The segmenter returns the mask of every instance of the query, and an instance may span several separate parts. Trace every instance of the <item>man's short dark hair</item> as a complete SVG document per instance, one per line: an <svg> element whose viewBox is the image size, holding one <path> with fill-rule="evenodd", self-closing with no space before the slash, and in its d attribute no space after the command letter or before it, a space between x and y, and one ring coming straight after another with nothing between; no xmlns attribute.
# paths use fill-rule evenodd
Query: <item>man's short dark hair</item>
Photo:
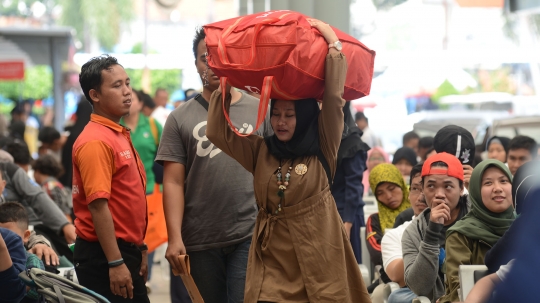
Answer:
<svg viewBox="0 0 540 303"><path fill-rule="evenodd" d="M363 120L367 120L365 121L368 122L368 119L363 112L357 112L355 115L355 121Z"/></svg>
<svg viewBox="0 0 540 303"><path fill-rule="evenodd" d="M24 141L20 140L17 139L10 143L6 146L6 151L13 156L14 160L15 163L18 164L23 165L27 165L31 164L32 160L33 160L28 147L26 143Z"/></svg>
<svg viewBox="0 0 540 303"><path fill-rule="evenodd" d="M404 147L408 141L415 139L420 139L419 135L415 132L414 131L410 131L403 135L403 139L402 142Z"/></svg>
<svg viewBox="0 0 540 303"><path fill-rule="evenodd" d="M43 127L39 132L38 136L38 140L43 143L50 144L52 144L61 137L60 133L53 127L52 127L46 126L48 127Z"/></svg>
<svg viewBox="0 0 540 303"><path fill-rule="evenodd" d="M13 121L13 119L9 127L9 129L10 137L14 139L19 139L23 140L26 128L26 126L25 122L18 120Z"/></svg>
<svg viewBox="0 0 540 303"><path fill-rule="evenodd" d="M421 174L423 166L423 162L420 162L413 166L410 173L409 185L412 186L412 181L415 177L418 174L422 175Z"/></svg>
<svg viewBox="0 0 540 303"><path fill-rule="evenodd" d="M82 66L81 71L79 75L79 82L86 98L93 106L93 102L89 94L89 90L93 89L99 92L100 91L100 87L103 81L101 71L110 69L114 65L120 65L115 57L105 54L100 56L92 58Z"/></svg>
<svg viewBox="0 0 540 303"><path fill-rule="evenodd" d="M4 149L5 151L6 146L10 143L14 141L14 138L13 138L9 136L0 136L0 149Z"/></svg>
<svg viewBox="0 0 540 303"><path fill-rule="evenodd" d="M431 153L435 151L436 153L436 151L434 147L430 147L432 148L429 148L426 152L424 156L424 159L422 160L426 160L427 159L427 155L429 155Z"/></svg>
<svg viewBox="0 0 540 303"><path fill-rule="evenodd" d="M434 147L433 146L434 138L430 136L426 136L428 137L424 137L420 138L418 145L419 148L429 149Z"/></svg>
<svg viewBox="0 0 540 303"><path fill-rule="evenodd" d="M184 101L187 101L191 99L195 96L197 95L197 91L195 89L191 88L184 90L184 93L185 97Z"/></svg>
<svg viewBox="0 0 540 303"><path fill-rule="evenodd" d="M519 135L515 137L509 142L509 146L508 150L525 149L529 151L533 159L536 158L538 150L537 142L532 138L527 136Z"/></svg>
<svg viewBox="0 0 540 303"><path fill-rule="evenodd" d="M141 90L136 90L135 92L140 101L143 103L143 107L147 107L151 109L157 108L156 107L156 105L152 97L148 94Z"/></svg>
<svg viewBox="0 0 540 303"><path fill-rule="evenodd" d="M0 205L0 223L15 223L24 231L28 230L29 220L28 215L25 208L21 204L17 202L7 202Z"/></svg>
<svg viewBox="0 0 540 303"><path fill-rule="evenodd" d="M34 163L32 167L35 171L45 175L56 177L58 177L63 173L63 169L62 166L53 156L49 155L44 155L40 157L34 162Z"/></svg>
<svg viewBox="0 0 540 303"><path fill-rule="evenodd" d="M200 41L205 39L205 33L203 28L201 27L200 27L196 29L196 33L193 42L193 51L196 61L198 58L198 54L197 52Z"/></svg>

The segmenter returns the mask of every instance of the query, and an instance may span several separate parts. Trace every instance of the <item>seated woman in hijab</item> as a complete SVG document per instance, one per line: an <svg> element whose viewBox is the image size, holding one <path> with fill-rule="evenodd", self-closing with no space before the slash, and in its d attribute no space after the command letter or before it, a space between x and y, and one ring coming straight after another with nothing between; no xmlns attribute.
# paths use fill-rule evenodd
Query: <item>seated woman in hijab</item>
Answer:
<svg viewBox="0 0 540 303"><path fill-rule="evenodd" d="M506 137L493 136L488 140L486 145L486 149L488 153L488 159L495 159L505 163L507 162L507 157L510 139Z"/></svg>
<svg viewBox="0 0 540 303"><path fill-rule="evenodd" d="M342 97L347 68L346 57L334 48L329 48L325 63L325 92L321 111L315 99L306 99L294 101L271 100L271 124L275 134L267 139L254 135L246 137L237 136L229 127L223 111L230 107L230 95L226 96L226 104L222 106L222 97L220 88L213 93L210 101L206 134L210 141L227 154L238 161L243 167L254 175L254 191L259 208L248 259L244 301L248 303L267 302L370 302L365 285L331 193L325 166L329 168L330 176L334 175L344 123L343 108L345 101ZM339 40L329 25L317 20L310 19L311 26L319 30L329 44Z"/></svg>
<svg viewBox="0 0 540 303"><path fill-rule="evenodd" d="M371 215L368 219L366 226L366 242L371 261L375 265L382 265L381 241L384 235L386 229L393 228L396 217L403 211L411 207L409 200L409 191L399 170L393 165L388 163L380 164L371 171L369 178L370 186L375 195L378 206L378 212ZM384 283L392 282L381 268L381 276ZM372 285L371 288L375 287L377 285Z"/></svg>
<svg viewBox="0 0 540 303"><path fill-rule="evenodd" d="M532 161L523 165L517 170L512 182L512 195L516 215L516 219L510 227L485 256L485 264L492 273L476 282L466 299L464 303L505 302L534 302L537 298L536 286L537 280L535 276L539 269L540 265L537 261L537 252L540 247L539 227L537 223L540 211L537 203L540 199L540 161Z"/></svg>
<svg viewBox="0 0 540 303"><path fill-rule="evenodd" d="M388 163L390 162L388 154L384 150L383 148L379 147L374 147L369 150L366 163L367 169L364 173L362 180L364 187L364 194L373 195L370 188L369 181L369 175L372 169L378 165L384 163Z"/></svg>
<svg viewBox="0 0 540 303"><path fill-rule="evenodd" d="M528 198L535 189L540 188L540 160L534 160L526 163L519 168L513 178L512 189L513 204L517 218L508 230L485 256L485 264L490 272L496 272L502 265L507 264L513 259L515 259L517 254L516 245L516 240L521 236L520 232L524 229L520 227L523 223L521 218L525 208L530 206L523 202L530 201ZM537 207L536 203L531 207Z"/></svg>
<svg viewBox="0 0 540 303"><path fill-rule="evenodd" d="M395 152L394 157L392 163L394 165L398 168L402 175L404 179L405 183L409 183L410 173L413 167L418 163L417 159L417 155L415 151L408 147L402 147Z"/></svg>
<svg viewBox="0 0 540 303"><path fill-rule="evenodd" d="M469 188L469 198L472 204L472 208L469 213L448 230L446 242L446 266L445 295L440 299L440 303L459 301L458 290L460 286L459 277L459 265L479 265L484 264L484 258L487 252L501 237L507 230L515 219L514 210L512 203L512 176L505 164L497 160L485 160L478 164L474 169L471 176Z"/></svg>

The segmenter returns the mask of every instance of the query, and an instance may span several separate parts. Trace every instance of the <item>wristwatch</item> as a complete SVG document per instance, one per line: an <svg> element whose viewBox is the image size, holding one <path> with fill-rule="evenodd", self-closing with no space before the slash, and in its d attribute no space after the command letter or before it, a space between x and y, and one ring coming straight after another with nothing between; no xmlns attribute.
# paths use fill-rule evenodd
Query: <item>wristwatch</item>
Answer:
<svg viewBox="0 0 540 303"><path fill-rule="evenodd" d="M328 47L331 48L333 47L337 49L335 50L341 51L342 49L342 44L339 40L337 41L329 44Z"/></svg>

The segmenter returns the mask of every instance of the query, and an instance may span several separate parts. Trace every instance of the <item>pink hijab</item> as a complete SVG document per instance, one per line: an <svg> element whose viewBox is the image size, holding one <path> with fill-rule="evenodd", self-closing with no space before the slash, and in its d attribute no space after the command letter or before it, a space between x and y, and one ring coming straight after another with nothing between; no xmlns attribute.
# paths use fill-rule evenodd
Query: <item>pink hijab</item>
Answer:
<svg viewBox="0 0 540 303"><path fill-rule="evenodd" d="M371 163L369 160L372 155L375 151L379 152L383 157L384 159L384 163L389 163L389 155L380 147L374 147L369 150L367 154L367 158L366 162L367 168L363 175L362 182L364 186L364 194L368 193L370 188L369 181L369 175L371 171L377 165L369 164Z"/></svg>

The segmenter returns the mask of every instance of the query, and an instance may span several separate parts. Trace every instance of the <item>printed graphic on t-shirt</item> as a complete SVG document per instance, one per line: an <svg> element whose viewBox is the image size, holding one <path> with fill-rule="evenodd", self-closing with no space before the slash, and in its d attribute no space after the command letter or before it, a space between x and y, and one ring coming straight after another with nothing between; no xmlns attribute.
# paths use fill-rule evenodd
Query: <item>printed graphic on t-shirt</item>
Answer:
<svg viewBox="0 0 540 303"><path fill-rule="evenodd" d="M217 148L210 142L206 136L206 129L207 121L202 121L195 126L193 130L193 137L198 141L197 146L196 152L198 157L204 157L209 156L211 159L222 151L218 148ZM247 134L253 131L253 125L247 123L243 123L241 129L236 129L243 134Z"/></svg>
<svg viewBox="0 0 540 303"><path fill-rule="evenodd" d="M124 150L126 151L121 151L119 154L120 156L125 158L126 159L131 159L132 155L131 157L131 151L129 150Z"/></svg>

